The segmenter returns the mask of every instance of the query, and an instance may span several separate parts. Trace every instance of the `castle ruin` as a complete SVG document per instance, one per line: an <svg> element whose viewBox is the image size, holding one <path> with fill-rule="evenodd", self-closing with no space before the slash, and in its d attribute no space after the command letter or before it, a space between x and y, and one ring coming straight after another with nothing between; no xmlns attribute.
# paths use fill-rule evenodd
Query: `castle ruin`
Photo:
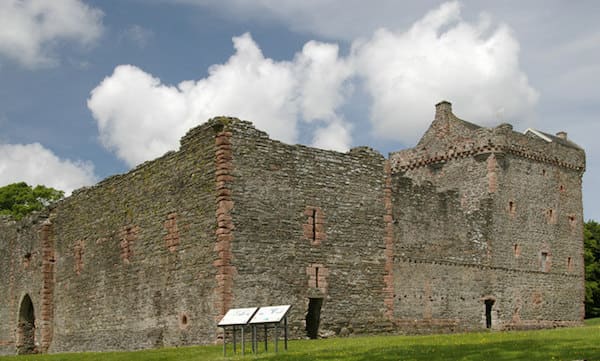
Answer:
<svg viewBox="0 0 600 361"><path fill-rule="evenodd" d="M585 168L585 152L561 133L554 136L532 129L518 134L508 123L487 129L454 117L449 102L437 103L434 121L415 147L384 156L365 146L343 153L281 143L244 121L219 116L193 129L182 138L180 149L82 190L38 213L20 221L0 218L0 354L49 352L123 350L214 343L222 336L216 324L229 308L291 304L290 332L293 337L379 333L413 333L521 329L581 325L584 315L583 219L581 179Z"/></svg>

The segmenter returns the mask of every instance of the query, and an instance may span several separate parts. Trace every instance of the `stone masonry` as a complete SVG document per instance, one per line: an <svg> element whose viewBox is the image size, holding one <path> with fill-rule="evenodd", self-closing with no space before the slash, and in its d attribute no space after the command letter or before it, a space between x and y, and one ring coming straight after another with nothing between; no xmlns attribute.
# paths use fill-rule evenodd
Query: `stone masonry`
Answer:
<svg viewBox="0 0 600 361"><path fill-rule="evenodd" d="M193 129L181 139L180 149L141 165L126 174L110 177L22 220L0 218L0 332L0 354L51 352L124 350L221 342L223 334L215 325L229 308L292 304L289 320L291 337L380 333L413 333L521 329L579 325L583 319L584 279L581 177L585 169L585 153L562 132L554 136L532 129L519 134L507 123L488 129L456 118L448 101L437 104L433 123L415 147L390 154L388 158L365 146L343 153L280 143L247 122L221 116Z"/></svg>

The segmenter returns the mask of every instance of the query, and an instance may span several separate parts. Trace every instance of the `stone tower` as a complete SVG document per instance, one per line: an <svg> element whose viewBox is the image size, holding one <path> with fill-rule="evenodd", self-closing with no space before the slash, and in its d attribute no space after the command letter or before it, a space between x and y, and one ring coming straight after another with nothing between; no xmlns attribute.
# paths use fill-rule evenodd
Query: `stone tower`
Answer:
<svg viewBox="0 0 600 361"><path fill-rule="evenodd" d="M399 288L405 288L401 274L408 272L432 276L420 281L426 297L424 317L454 324L458 315L461 323L482 324L497 329L550 326L563 320L578 320L583 318L583 223L581 179L585 166L584 151L565 137L553 136L534 130L517 134L508 123L492 128L484 128L462 120L453 115L450 102L436 104L435 119L416 147L390 154L397 192L394 200L396 229L396 258L405 260L406 265L395 276ZM422 310L403 309L399 301L395 308L402 318L419 316ZM406 293L397 288L396 293Z"/></svg>

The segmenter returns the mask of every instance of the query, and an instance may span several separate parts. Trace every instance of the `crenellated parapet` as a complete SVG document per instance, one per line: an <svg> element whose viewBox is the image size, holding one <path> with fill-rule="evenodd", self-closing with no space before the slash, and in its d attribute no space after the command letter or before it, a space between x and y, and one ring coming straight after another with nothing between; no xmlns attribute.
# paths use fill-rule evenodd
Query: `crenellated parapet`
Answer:
<svg viewBox="0 0 600 361"><path fill-rule="evenodd" d="M436 107L436 115L433 123L416 147L391 153L390 157L393 172L401 172L444 163L454 160L486 154L509 154L537 162L544 163L583 173L585 169L585 152L574 143L566 139L566 133L562 132L555 136L529 129L524 134L514 131L511 124L502 124L493 128L484 128L457 118L451 111L451 105L447 102L441 102Z"/></svg>

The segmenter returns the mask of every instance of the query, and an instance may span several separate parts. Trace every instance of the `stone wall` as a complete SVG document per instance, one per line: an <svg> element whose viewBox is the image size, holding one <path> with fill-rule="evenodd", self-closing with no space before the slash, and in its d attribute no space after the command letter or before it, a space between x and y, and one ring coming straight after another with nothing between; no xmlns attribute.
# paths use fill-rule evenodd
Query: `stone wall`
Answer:
<svg viewBox="0 0 600 361"><path fill-rule="evenodd" d="M232 263L235 268L233 306L240 307L291 303L290 327L293 337L306 337L305 320L310 298L323 298L320 329L321 334L339 333L344 328L350 332L375 332L386 326L384 316L384 216L385 160L380 154L367 148L356 148L345 154L299 146L293 146L269 139L266 134L256 130L248 123L239 123L232 127L233 163L233 175L232 190L234 202L232 213L235 232Z"/></svg>
<svg viewBox="0 0 600 361"><path fill-rule="evenodd" d="M437 187L430 183L417 183L408 177L396 175L393 179L393 188L395 252L395 257L424 261L448 261L464 264L490 264L490 258L488 241L492 219L491 208L491 200L488 196L480 198L475 209L468 208L461 202L462 198L458 190L439 191Z"/></svg>
<svg viewBox="0 0 600 361"><path fill-rule="evenodd" d="M17 222L7 217L0 218L0 275L0 290L0 343L0 354L7 353L14 353L16 349L21 349L24 343L23 332L19 326L21 306L26 295L31 299L35 312L34 317L39 325L42 320L42 303L43 295L42 290L44 285L43 266L48 260L44 257L42 244L39 232L48 214L36 214ZM35 338L38 350L41 351L42 330L40 326L35 331ZM48 340L46 335L44 341Z"/></svg>
<svg viewBox="0 0 600 361"><path fill-rule="evenodd" d="M155 161L144 163L127 174L108 178L92 188L82 190L63 201L55 209L54 229L56 234L57 271L56 276L54 340L50 351L132 349L205 343L212 342L216 337L214 323L217 312L213 306L215 302L216 271L212 264L215 258L214 247L215 217L215 132L207 125L193 130L183 139L180 151L168 153Z"/></svg>
<svg viewBox="0 0 600 361"><path fill-rule="evenodd" d="M36 314L36 342L41 343L38 351L93 351L213 343L216 337L215 320L219 315L214 305L221 296L216 288L215 249L216 209L216 155L215 132L210 123L191 131L182 140L181 151L168 153L155 161L144 163L125 175L111 177L93 187L80 190L53 207L51 224L44 229L44 225L13 222L2 230L2 270L10 270L2 289L10 290L2 295L0 342L3 352L14 353L17 305L25 293L31 294ZM27 268L22 260L25 254L31 255ZM45 253L56 262L43 262Z"/></svg>
<svg viewBox="0 0 600 361"><path fill-rule="evenodd" d="M493 235L491 244L493 257L493 266L507 268L522 271L527 274L532 272L538 274L539 286L532 285L532 289L538 288L544 283L556 288L553 292L548 292L541 302L544 308L549 308L554 311L546 313L557 319L575 321L584 319L584 307L583 217L581 187L581 173L572 169L542 162L536 162L510 155L505 157L500 179L500 191L495 195ZM543 280L546 275L560 275L568 280L558 284Z"/></svg>
<svg viewBox="0 0 600 361"><path fill-rule="evenodd" d="M571 275L556 273L531 272L440 261L419 261L404 259L396 263L396 306L394 315L400 332L412 333L448 332L482 330L486 329L486 319L485 300L492 300L491 329L521 329L579 325L582 319L570 285L577 282L579 278Z"/></svg>

